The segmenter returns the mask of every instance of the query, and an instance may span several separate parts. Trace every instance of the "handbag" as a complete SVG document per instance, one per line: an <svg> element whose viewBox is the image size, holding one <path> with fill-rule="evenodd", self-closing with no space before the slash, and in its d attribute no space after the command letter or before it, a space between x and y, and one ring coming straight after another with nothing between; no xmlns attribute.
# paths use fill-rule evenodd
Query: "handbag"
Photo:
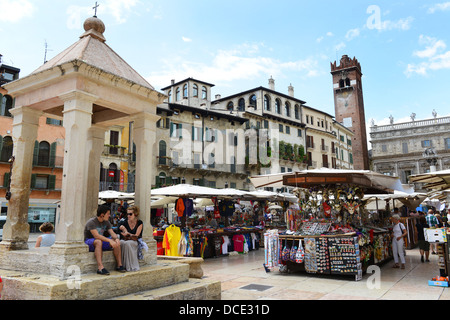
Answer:
<svg viewBox="0 0 450 320"><path fill-rule="evenodd" d="M301 239L299 239L299 247L296 253L295 260L296 263L300 263L299 264L304 262L304 250L303 248Z"/></svg>
<svg viewBox="0 0 450 320"><path fill-rule="evenodd" d="M126 235L125 237L124 235L124 240L129 240L138 241L138 236L134 235Z"/></svg>
<svg viewBox="0 0 450 320"><path fill-rule="evenodd" d="M285 240L285 245L281 253L281 260L284 261L289 261L290 259L290 250L287 246L287 240Z"/></svg>
<svg viewBox="0 0 450 320"><path fill-rule="evenodd" d="M297 251L297 246L294 245L294 242L290 250L290 261L295 262L296 262L296 254L298 250Z"/></svg>

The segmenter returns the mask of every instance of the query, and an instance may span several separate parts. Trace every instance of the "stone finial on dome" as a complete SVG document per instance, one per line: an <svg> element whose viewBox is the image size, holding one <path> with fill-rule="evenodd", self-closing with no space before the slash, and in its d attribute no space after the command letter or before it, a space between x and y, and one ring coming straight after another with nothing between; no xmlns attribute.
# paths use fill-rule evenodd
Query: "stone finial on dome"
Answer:
<svg viewBox="0 0 450 320"><path fill-rule="evenodd" d="M105 31L105 26L102 20L96 17L97 16L92 16L94 17L87 18L84 23L83 25L85 32L80 38L83 38L89 35L93 36L94 37L103 42L107 41L106 40L103 35Z"/></svg>
<svg viewBox="0 0 450 320"><path fill-rule="evenodd" d="M87 19L85 21L83 26L85 31L89 31L89 30L93 29L99 33L102 34L105 32L105 26L101 19L100 19L95 16Z"/></svg>

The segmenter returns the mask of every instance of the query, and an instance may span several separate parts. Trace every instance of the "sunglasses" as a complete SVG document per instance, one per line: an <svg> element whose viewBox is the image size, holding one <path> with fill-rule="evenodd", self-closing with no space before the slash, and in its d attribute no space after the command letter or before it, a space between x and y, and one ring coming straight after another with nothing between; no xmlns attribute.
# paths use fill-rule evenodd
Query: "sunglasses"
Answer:
<svg viewBox="0 0 450 320"><path fill-rule="evenodd" d="M126 215L131 216L133 215L133 213L129 213Z"/></svg>

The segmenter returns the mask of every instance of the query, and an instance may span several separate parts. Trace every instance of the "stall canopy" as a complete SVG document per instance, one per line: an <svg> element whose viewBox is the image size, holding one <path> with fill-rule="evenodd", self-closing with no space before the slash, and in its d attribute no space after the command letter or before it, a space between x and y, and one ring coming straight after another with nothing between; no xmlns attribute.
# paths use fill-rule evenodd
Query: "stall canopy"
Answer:
<svg viewBox="0 0 450 320"><path fill-rule="evenodd" d="M450 170L441 170L443 171L438 171L410 176L409 178L411 183L424 183L424 188L429 190L436 191L441 191L450 188Z"/></svg>
<svg viewBox="0 0 450 320"><path fill-rule="evenodd" d="M127 193L111 190L105 190L107 191L103 191L99 192L99 194L98 198L106 200L107 199L117 199L121 200L134 199L134 193Z"/></svg>
<svg viewBox="0 0 450 320"><path fill-rule="evenodd" d="M251 177L250 179L256 188L261 187L280 187L287 186L304 188L308 188L315 185L335 184L350 185L356 185L366 187L366 193L392 193L396 190L406 193L398 177L387 176L379 173L367 170L347 170L322 168L318 169L306 170L295 172L275 174Z"/></svg>
<svg viewBox="0 0 450 320"><path fill-rule="evenodd" d="M363 199L367 201L367 209L375 209L378 207L370 206L373 202L380 201L384 201L384 202L396 200L400 201L403 204L411 210L415 210L428 196L424 193L412 193L410 194L402 192L396 191L392 194L366 194ZM378 206L380 209L383 208L383 203L378 203Z"/></svg>

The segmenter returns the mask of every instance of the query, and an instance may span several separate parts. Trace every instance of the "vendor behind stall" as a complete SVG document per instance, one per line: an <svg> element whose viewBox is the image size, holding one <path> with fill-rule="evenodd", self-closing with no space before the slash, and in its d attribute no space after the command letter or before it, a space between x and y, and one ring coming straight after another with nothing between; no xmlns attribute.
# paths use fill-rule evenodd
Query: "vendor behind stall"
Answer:
<svg viewBox="0 0 450 320"><path fill-rule="evenodd" d="M210 214L208 214L207 219L208 220L207 225L213 228L217 228L218 226L216 219L213 219L212 215Z"/></svg>

